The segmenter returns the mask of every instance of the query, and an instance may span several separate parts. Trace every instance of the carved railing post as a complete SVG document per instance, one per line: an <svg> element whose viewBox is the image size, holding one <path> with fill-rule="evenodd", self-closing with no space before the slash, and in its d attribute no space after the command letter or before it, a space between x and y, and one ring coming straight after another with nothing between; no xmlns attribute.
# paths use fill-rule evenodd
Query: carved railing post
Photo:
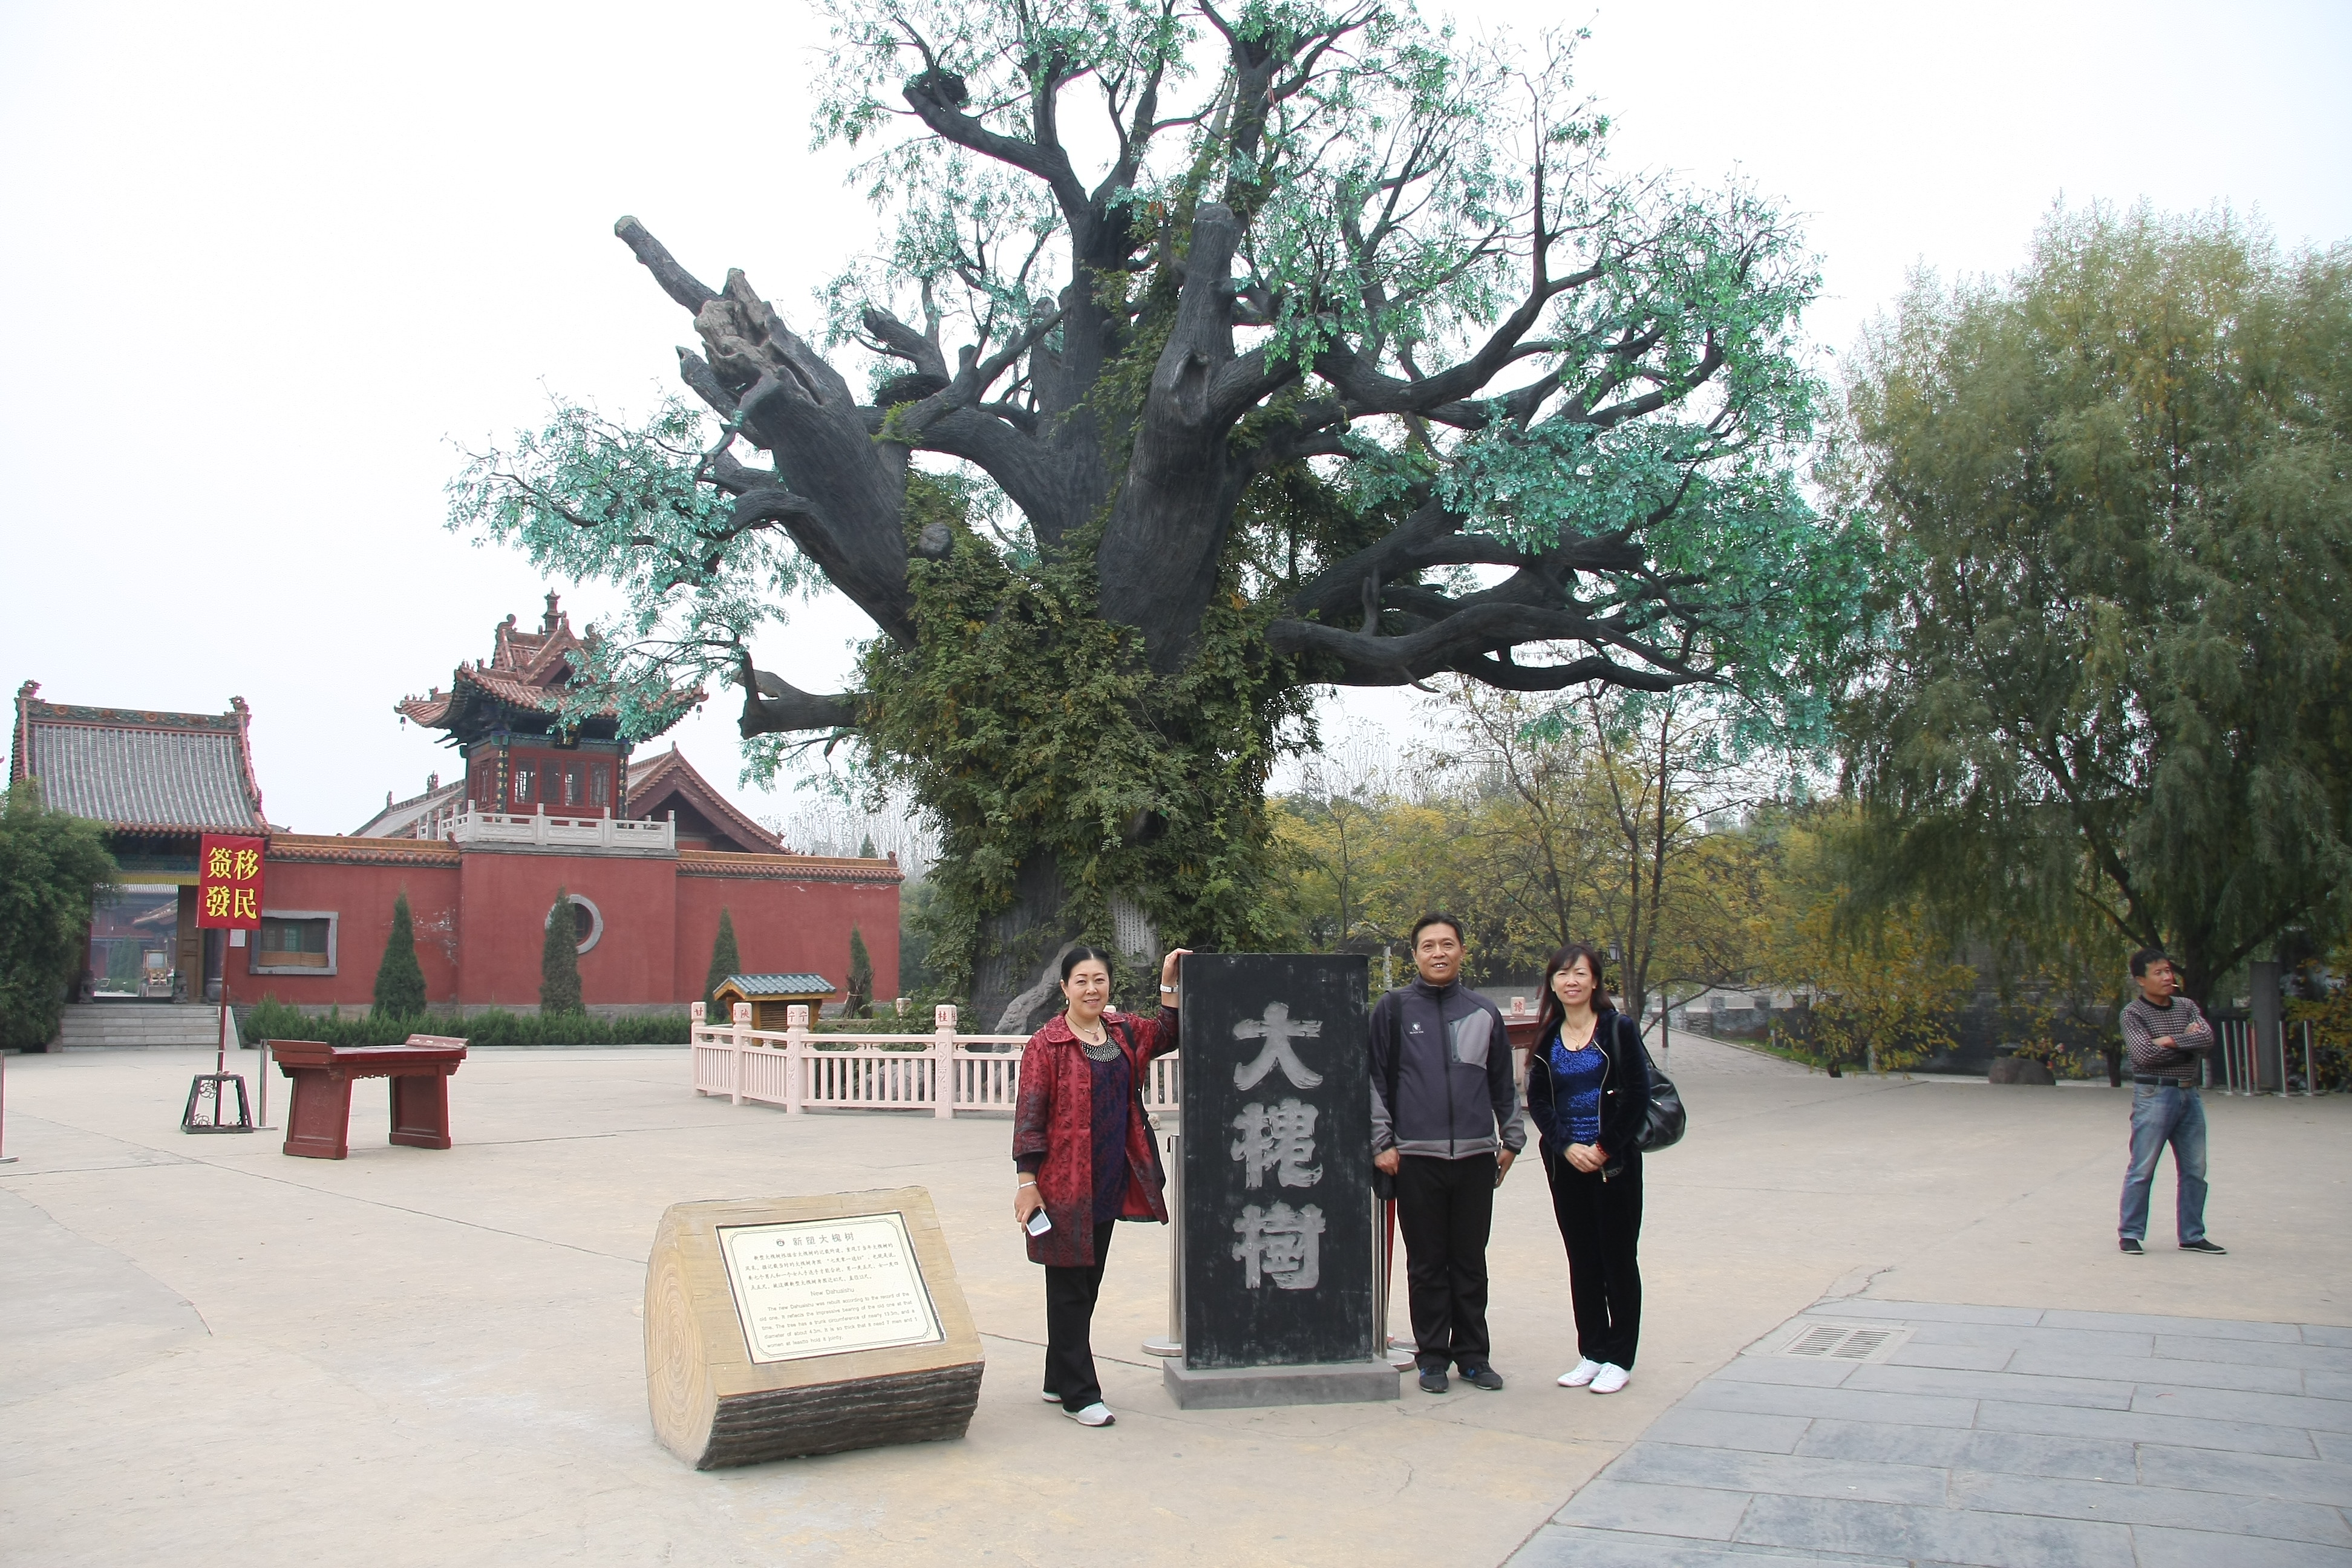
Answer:
<svg viewBox="0 0 2352 1568"><path fill-rule="evenodd" d="M936 1118L951 1119L955 1111L958 1094L956 1076L956 1038L957 1009L952 1005L935 1006L933 1047L936 1079Z"/></svg>
<svg viewBox="0 0 2352 1568"><path fill-rule="evenodd" d="M743 1054L751 1021L752 1010L750 1004L738 1002L732 1005L730 1037L732 1065L731 1086L732 1103L741 1104L741 1094Z"/></svg>
<svg viewBox="0 0 2352 1568"><path fill-rule="evenodd" d="M787 1010L786 1051L786 1111L797 1115L803 1109L804 1064L807 1060L810 1008L805 1005L793 1005Z"/></svg>

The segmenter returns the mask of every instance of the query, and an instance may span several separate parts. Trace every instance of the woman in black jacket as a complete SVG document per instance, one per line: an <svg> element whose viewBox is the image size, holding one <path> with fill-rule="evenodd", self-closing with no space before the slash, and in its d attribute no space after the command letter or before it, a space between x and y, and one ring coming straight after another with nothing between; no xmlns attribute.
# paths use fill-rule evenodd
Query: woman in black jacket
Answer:
<svg viewBox="0 0 2352 1568"><path fill-rule="evenodd" d="M1651 1091L1648 1058L1636 1024L1620 1015L1600 982L1601 962L1591 946L1572 942L1558 950L1547 963L1537 1045L1531 1053L1526 1090L1528 1114L1541 1131L1543 1162L1568 1258L1580 1360L1558 1383L1608 1394L1626 1386L1637 1348L1641 1299L1637 1252L1642 1213L1642 1160L1637 1140L1647 1121Z"/></svg>

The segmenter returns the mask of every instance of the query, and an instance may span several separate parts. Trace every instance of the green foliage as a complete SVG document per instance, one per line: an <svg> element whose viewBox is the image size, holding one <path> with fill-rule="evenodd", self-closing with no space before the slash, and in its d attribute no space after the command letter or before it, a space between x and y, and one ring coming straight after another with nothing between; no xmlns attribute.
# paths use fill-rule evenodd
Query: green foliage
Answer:
<svg viewBox="0 0 2352 1568"><path fill-rule="evenodd" d="M605 1018L581 1012L537 1016L496 1010L471 1015L423 1013L402 1019L373 1012L365 1016L343 1017L338 1009L321 1016L278 1001L271 994L257 1004L236 1009L242 1043L257 1048L264 1039L315 1040L340 1047L400 1044L413 1033L457 1037L481 1047L656 1045L682 1045L689 1041L690 1017L685 1011Z"/></svg>
<svg viewBox="0 0 2352 1568"><path fill-rule="evenodd" d="M546 923L542 952L542 972L540 1004L543 1015L568 1015L584 1011L578 963L576 917L565 889L559 889Z"/></svg>
<svg viewBox="0 0 2352 1568"><path fill-rule="evenodd" d="M869 953L859 928L854 925L850 936L845 994L845 1016L854 1017L863 1016L873 1001L874 973Z"/></svg>
<svg viewBox="0 0 2352 1568"><path fill-rule="evenodd" d="M929 964L929 924L926 918L937 889L928 876L900 884L899 944L899 993L915 1000L910 1005L949 999L940 977Z"/></svg>
<svg viewBox="0 0 2352 1568"><path fill-rule="evenodd" d="M425 1013L427 1002L425 983L415 950L411 908L404 889L397 896L386 945L374 984L373 1006L376 1013L393 1019L407 1019Z"/></svg>
<svg viewBox="0 0 2352 1568"><path fill-rule="evenodd" d="M116 893L119 872L97 824L44 806L37 781L27 779L10 785L0 811L0 1046L42 1047L57 1034L63 1007L85 962L93 901Z"/></svg>
<svg viewBox="0 0 2352 1568"><path fill-rule="evenodd" d="M740 972L741 968L737 939L729 908L722 907L717 929L702 1000L706 1007L706 1016L715 1019L717 1016L716 990L727 978Z"/></svg>
<svg viewBox="0 0 2352 1568"><path fill-rule="evenodd" d="M574 582L610 582L631 606L619 619L598 625L588 668L568 699L569 711L583 715L614 702L625 735L640 740L661 733L688 711L681 694L732 677L745 642L760 626L783 619L782 601L817 580L790 542L770 530L735 526L730 496L705 482L734 435L673 395L636 426L610 421L594 408L556 401L544 426L518 435L510 450L467 454L467 464L447 485L450 526L522 546L539 568Z"/></svg>
<svg viewBox="0 0 2352 1568"><path fill-rule="evenodd" d="M1957 921L1993 938L2103 922L2114 945L2164 944L2179 956L2194 997L2294 926L2327 946L2352 915L2352 249L2282 257L2265 234L2222 214L2182 218L2098 208L2053 214L2016 276L1942 291L1925 279L1868 340L1851 384L1851 442L1833 475L1845 507L1884 527L1890 552L1881 605L1894 625L1893 658L1845 714L1848 755L1885 847L1857 892L1883 900L1924 889Z"/></svg>
<svg viewBox="0 0 2352 1568"><path fill-rule="evenodd" d="M856 743L867 779L908 788L940 822L941 839L926 919L929 966L957 991L970 984L984 916L1011 903L1022 864L1039 851L1057 856L1071 916L1092 941L1108 941L1112 894L1137 896L1168 943L1246 951L1261 948L1277 926L1268 902L1265 786L1285 721L1305 721L1308 700L1252 635L1262 614L1234 592L1211 609L1197 658L1171 676L1151 671L1133 631L1097 613L1094 571L1084 552L1016 569L961 527L946 561L910 563L919 640L910 648L879 638L866 647L864 724ZM1045 954L1020 952L1015 962L1033 967Z"/></svg>
<svg viewBox="0 0 2352 1568"><path fill-rule="evenodd" d="M1881 1073L1907 1068L1955 1043L1954 1020L1973 992L1977 973L1959 963L1917 906L1878 910L1867 922L1852 919L1852 880L1872 851L1853 808L1840 805L1810 810L1784 827L1763 907L1767 922L1757 954L1762 974L1810 999L1795 1025L1775 1024L1777 1042L1835 1076L1850 1066Z"/></svg>

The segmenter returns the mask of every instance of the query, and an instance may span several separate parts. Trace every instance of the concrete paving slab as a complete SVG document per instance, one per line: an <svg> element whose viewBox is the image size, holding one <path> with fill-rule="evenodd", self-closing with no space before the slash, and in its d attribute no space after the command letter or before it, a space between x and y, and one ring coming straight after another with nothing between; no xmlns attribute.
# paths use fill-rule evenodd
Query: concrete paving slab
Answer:
<svg viewBox="0 0 2352 1568"><path fill-rule="evenodd" d="M2236 1452L2315 1458L2315 1434L2302 1427L2058 1405L1988 1401L1979 1407L1976 1425L1986 1430L2042 1435L2110 1438Z"/></svg>
<svg viewBox="0 0 2352 1568"><path fill-rule="evenodd" d="M2352 1463L2241 1454L2142 1444L2137 1450L2138 1474L2143 1484L2193 1492L2218 1491L2311 1502L2336 1509L2352 1507Z"/></svg>
<svg viewBox="0 0 2352 1568"><path fill-rule="evenodd" d="M1746 1511L1737 1539L1741 1542L1811 1552L1822 1561L1840 1553L1878 1553L1907 1559L1998 1568L2137 1568L2130 1530L2122 1525L2094 1521L1967 1512L1959 1510L1794 1497L1759 1497Z"/></svg>
<svg viewBox="0 0 2352 1568"><path fill-rule="evenodd" d="M2284 1342L2246 1338L2244 1321L2200 1321L2138 1314L2139 1324L2058 1331L2137 1334L2146 1354L2099 1353L2102 1381L2034 1371L1981 1372L1862 1363L1834 1388L1757 1379L1752 1369L1774 1358L1756 1348L1789 1342L1778 1330L1692 1391L1530 1542L1525 1561L1577 1562L1581 1546L1625 1556L1628 1542L1715 1532L1736 1506L1738 1522L1724 1552L1749 1546L1822 1563L1872 1559L2013 1567L2189 1562L2194 1548L2214 1552L2205 1563L2333 1562L2352 1547L2352 1466L2320 1451L2339 1438L2344 1401L2278 1388L2281 1378L2336 1375L2202 1358L2209 1346ZM1728 1407L1785 1406L1729 1418L1809 1422L1791 1452L1762 1452L1714 1439ZM2033 1338L2052 1331L2038 1321L1971 1326L1971 1339L2007 1333L2011 1367L2069 1361ZM1826 1405L1876 1398L1905 1401L1894 1421L1824 1415ZM1875 1301L1876 1321L1900 1326L1951 1322L1905 1303ZM2260 1387L2235 1390L2211 1381L2233 1371ZM2169 1378L2174 1368L2195 1368L2194 1386ZM1943 1397L1931 1389L1974 1391L1975 1399ZM1721 1499L1710 1510L1694 1492ZM1887 1392L1889 1381L1923 1392ZM1814 1321L1818 1306L1790 1321Z"/></svg>
<svg viewBox="0 0 2352 1568"><path fill-rule="evenodd" d="M1818 1424L1808 1417L1742 1414L1679 1405L1660 1416L1644 1434L1645 1440L1772 1453L1792 1453Z"/></svg>
<svg viewBox="0 0 2352 1568"><path fill-rule="evenodd" d="M2208 1531L2140 1526L2132 1531L2139 1568L2212 1568L2216 1564L2228 1564L2230 1568L2352 1568L2352 1552L2306 1542L2244 1538Z"/></svg>
<svg viewBox="0 0 2352 1568"><path fill-rule="evenodd" d="M2048 1436L2028 1434L1816 1420L1796 1447L1799 1454L1901 1465L1931 1466L1948 1470L2059 1476L2095 1479L2131 1477L2135 1468L2135 1446L2129 1442ZM1661 1427L1678 1411L1661 1420Z"/></svg>
<svg viewBox="0 0 2352 1568"><path fill-rule="evenodd" d="M1752 1499L1749 1494L1702 1486L1645 1483L1609 1477L1587 1485L1557 1516L1557 1521L1599 1531L1721 1541L1732 1540Z"/></svg>
<svg viewBox="0 0 2352 1568"><path fill-rule="evenodd" d="M1945 1501L1948 1479L1943 1468L1823 1458L1762 1454L1675 1445L1644 1439L1612 1466L1608 1479L1662 1485L1711 1488L1733 1491L1937 1505Z"/></svg>

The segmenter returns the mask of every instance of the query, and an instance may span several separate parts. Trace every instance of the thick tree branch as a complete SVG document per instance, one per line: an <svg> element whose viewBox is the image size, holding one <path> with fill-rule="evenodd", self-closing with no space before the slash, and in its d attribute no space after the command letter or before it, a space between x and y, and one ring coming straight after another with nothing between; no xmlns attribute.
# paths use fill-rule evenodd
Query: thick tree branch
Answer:
<svg viewBox="0 0 2352 1568"><path fill-rule="evenodd" d="M761 734L814 730L839 730L856 727L861 698L850 693L824 695L803 691L769 671L755 669L747 653L735 678L747 692L739 723L740 733L747 740Z"/></svg>
<svg viewBox="0 0 2352 1568"><path fill-rule="evenodd" d="M676 303L694 313L717 297L716 292L686 271L634 216L625 216L615 222L614 231Z"/></svg>

